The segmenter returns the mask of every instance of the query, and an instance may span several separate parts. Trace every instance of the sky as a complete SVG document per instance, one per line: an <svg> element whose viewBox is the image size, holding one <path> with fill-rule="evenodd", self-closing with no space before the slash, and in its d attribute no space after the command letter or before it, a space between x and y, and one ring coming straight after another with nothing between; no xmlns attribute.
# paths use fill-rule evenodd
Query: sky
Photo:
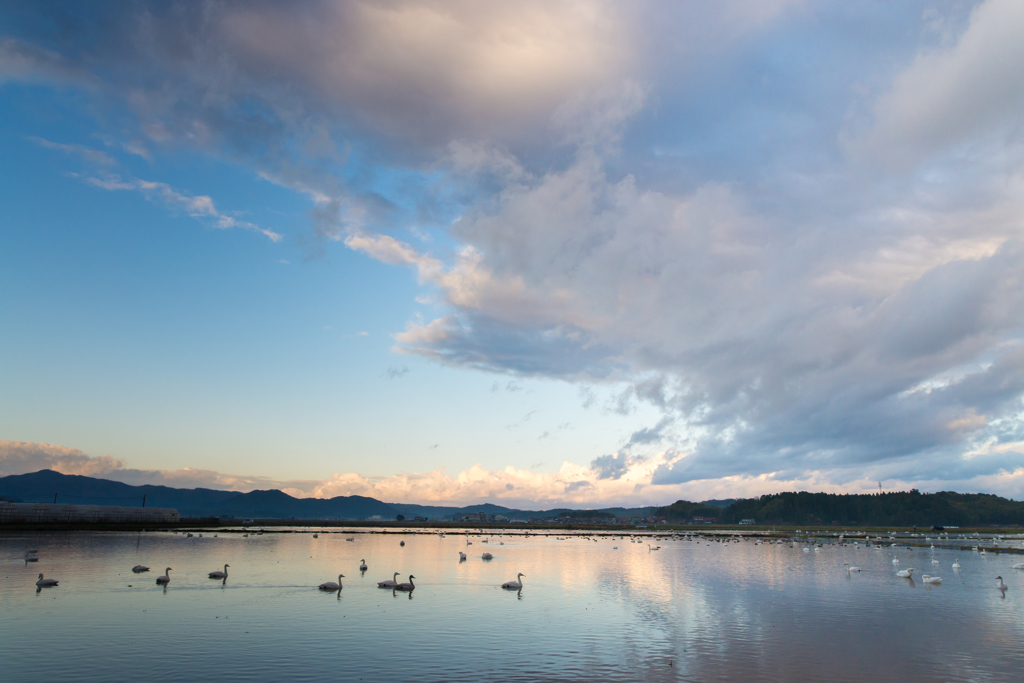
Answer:
<svg viewBox="0 0 1024 683"><path fill-rule="evenodd" d="M279 488L297 496L369 495L388 502L501 504L520 508L637 506L788 491L958 490L1024 497L1024 4L1017 2L806 2L778 0L703 2L210 2L0 2L0 476L49 468L124 481L240 490Z"/></svg>

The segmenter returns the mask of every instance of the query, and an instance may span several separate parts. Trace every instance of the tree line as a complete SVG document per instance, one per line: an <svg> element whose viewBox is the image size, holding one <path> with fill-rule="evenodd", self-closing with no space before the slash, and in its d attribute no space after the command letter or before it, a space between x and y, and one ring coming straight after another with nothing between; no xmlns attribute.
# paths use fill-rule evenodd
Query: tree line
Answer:
<svg viewBox="0 0 1024 683"><path fill-rule="evenodd" d="M724 508L720 508L681 500L658 510L656 514L666 517L669 522L682 523L696 517L714 517L718 523L736 524L745 519L754 519L756 524L869 526L957 526L1024 525L1024 503L990 494L963 494L954 492L920 493L916 488L906 492L866 494L837 494L798 492L786 492L739 500Z"/></svg>

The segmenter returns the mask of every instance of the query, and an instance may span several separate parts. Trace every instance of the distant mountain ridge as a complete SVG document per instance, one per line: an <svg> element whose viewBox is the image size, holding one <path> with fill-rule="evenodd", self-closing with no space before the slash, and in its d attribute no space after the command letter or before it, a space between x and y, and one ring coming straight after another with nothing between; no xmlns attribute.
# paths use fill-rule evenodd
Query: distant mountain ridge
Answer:
<svg viewBox="0 0 1024 683"><path fill-rule="evenodd" d="M552 517L571 512L578 516L580 511L565 508L543 511L524 511L488 503L459 507L387 503L365 496L341 496L329 499L295 498L279 490L256 490L245 493L200 488L184 489L152 485L135 486L114 481L78 475L66 475L50 470L42 470L37 472L0 478L0 498L10 498L29 503L70 503L96 505L138 506L155 507L176 508L183 517L218 517L321 520L364 520L377 517L383 520L395 520L399 514L410 520L417 516L438 520L479 512L491 515L499 514L511 519L531 519ZM617 517L648 516L655 508L610 508L593 512L611 514Z"/></svg>

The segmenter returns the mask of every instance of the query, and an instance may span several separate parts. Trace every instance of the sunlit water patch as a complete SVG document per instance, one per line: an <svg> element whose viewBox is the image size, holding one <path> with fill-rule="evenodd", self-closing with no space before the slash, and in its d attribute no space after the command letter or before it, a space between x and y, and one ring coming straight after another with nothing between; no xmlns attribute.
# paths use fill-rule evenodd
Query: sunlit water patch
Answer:
<svg viewBox="0 0 1024 683"><path fill-rule="evenodd" d="M8 533L1 536L0 643L5 680L357 680L376 681L713 680L1017 680L1024 664L1024 571L1012 569L1024 556L944 548L788 543L623 538L557 534L472 536L457 534L338 533L204 533L202 538L170 533ZM397 570L401 582L414 575L415 591L406 593L376 588ZM342 591L326 594L315 587L344 573ZM37 574L59 579L59 587L36 590ZM502 590L500 584L524 573L522 591ZM154 583L167 566L172 568L166 589ZM942 576L942 585L922 584L923 574ZM896 578L896 569L915 568L912 580ZM227 580L206 578L229 563ZM149 565L151 572L132 574L135 564ZM38 561L25 562L26 550L37 550ZM1002 576L1008 589L998 591L995 576ZM848 574L844 562L862 569Z"/></svg>

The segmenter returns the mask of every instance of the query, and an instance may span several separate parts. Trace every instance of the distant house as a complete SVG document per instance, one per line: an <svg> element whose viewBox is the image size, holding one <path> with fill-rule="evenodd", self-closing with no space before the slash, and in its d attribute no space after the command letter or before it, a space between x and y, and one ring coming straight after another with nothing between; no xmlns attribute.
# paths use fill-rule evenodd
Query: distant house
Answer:
<svg viewBox="0 0 1024 683"><path fill-rule="evenodd" d="M368 518L371 521L378 521L382 520L382 516L380 515L373 515Z"/></svg>
<svg viewBox="0 0 1024 683"><path fill-rule="evenodd" d="M718 518L712 517L707 517L695 516L692 520L692 525L700 525L715 524Z"/></svg>
<svg viewBox="0 0 1024 683"><path fill-rule="evenodd" d="M755 519L753 518L745 518L747 519L743 519L738 523L741 525L755 525L756 523Z"/></svg>
<svg viewBox="0 0 1024 683"><path fill-rule="evenodd" d="M462 515L459 521L463 522L478 523L485 523L488 521L488 517L486 513L480 512L475 512Z"/></svg>
<svg viewBox="0 0 1024 683"><path fill-rule="evenodd" d="M422 516L416 516L413 521L420 522L427 522L429 518Z"/></svg>

